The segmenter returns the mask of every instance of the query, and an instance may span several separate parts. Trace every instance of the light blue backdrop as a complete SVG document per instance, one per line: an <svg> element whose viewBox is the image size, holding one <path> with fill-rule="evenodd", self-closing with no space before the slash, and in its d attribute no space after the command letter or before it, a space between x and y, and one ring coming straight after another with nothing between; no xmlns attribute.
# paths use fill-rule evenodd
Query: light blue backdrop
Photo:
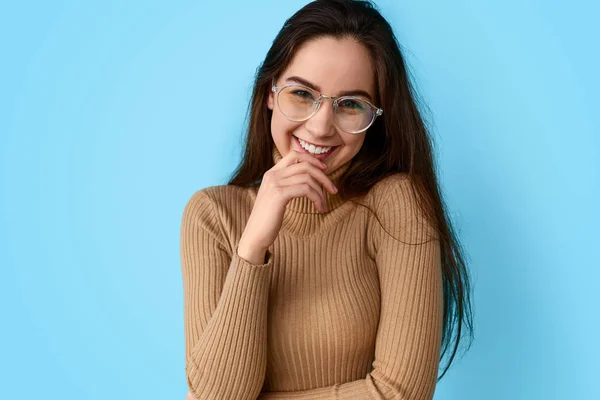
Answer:
<svg viewBox="0 0 600 400"><path fill-rule="evenodd" d="M0 277L1 343L0 399L182 399L187 391L184 372L183 301L179 253L179 228L183 207L195 190L225 182L240 156L242 128L253 75L280 27L305 1L262 0L253 2L141 1L103 1L5 2L0 8ZM599 399L598 373L600 314L598 243L599 152L599 5L591 1L402 1L377 2L395 28L422 93L431 108L441 181L452 214L469 255L475 286L476 339L470 352L456 363L437 388L435 400Z"/></svg>

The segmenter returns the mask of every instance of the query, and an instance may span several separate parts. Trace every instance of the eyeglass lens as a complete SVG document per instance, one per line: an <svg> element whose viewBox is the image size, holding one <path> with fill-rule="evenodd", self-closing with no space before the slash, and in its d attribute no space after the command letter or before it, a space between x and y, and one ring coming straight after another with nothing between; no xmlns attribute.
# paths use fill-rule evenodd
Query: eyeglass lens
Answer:
<svg viewBox="0 0 600 400"><path fill-rule="evenodd" d="M307 119L313 113L317 106L316 100L319 98L319 94L307 88L298 86L288 86L280 91L278 97L278 104L282 113L289 119L299 121ZM351 133L361 131L370 125L374 116L374 109L366 102L356 98L343 98L338 100L337 108L334 108L334 114L340 128Z"/></svg>

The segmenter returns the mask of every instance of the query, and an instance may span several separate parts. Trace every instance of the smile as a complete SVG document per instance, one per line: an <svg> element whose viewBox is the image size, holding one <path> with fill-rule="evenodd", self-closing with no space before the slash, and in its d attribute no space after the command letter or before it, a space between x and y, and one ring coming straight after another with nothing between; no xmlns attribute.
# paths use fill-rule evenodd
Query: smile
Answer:
<svg viewBox="0 0 600 400"><path fill-rule="evenodd" d="M329 157L339 146L328 146L326 147L316 146L296 137L292 135L295 139L294 141L297 145L298 151L304 152L309 154L314 157L322 161Z"/></svg>
<svg viewBox="0 0 600 400"><path fill-rule="evenodd" d="M338 146L322 146L318 145L305 141L302 139L296 137L296 138L301 146L303 148L308 151L312 154L322 154L327 153L331 150Z"/></svg>

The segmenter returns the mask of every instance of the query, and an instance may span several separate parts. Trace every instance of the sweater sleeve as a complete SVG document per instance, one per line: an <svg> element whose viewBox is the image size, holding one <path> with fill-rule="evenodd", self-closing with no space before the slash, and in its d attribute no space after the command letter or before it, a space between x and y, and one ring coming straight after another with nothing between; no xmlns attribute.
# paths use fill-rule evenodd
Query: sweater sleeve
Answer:
<svg viewBox="0 0 600 400"><path fill-rule="evenodd" d="M407 176L391 179L388 192L382 195L381 204L376 207L376 215L381 224L376 260L380 280L381 308L372 369L364 379L304 391L260 393L258 399L290 399L294 400L323 399L431 400L434 394L439 363L443 322L443 292L439 236L417 208L417 204Z"/></svg>
<svg viewBox="0 0 600 400"><path fill-rule="evenodd" d="M256 399L263 384L266 370L267 320L268 297L273 261L271 254L267 251L265 263L261 265L252 264L237 255L238 242L231 253L228 249L228 240L223 236L213 201L205 189L196 192L184 207L180 236L180 251L184 297L185 365L187 384L191 393L197 400L212 399Z"/></svg>

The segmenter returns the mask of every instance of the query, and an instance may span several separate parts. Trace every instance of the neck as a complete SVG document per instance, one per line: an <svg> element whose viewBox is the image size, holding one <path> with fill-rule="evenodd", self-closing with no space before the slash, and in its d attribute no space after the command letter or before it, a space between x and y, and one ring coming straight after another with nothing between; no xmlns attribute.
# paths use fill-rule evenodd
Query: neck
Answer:
<svg viewBox="0 0 600 400"><path fill-rule="evenodd" d="M321 214L316 207L313 201L304 196L291 199L288 203L286 209L308 214ZM325 174L331 179L334 185L339 188L338 183L340 182L339 179L348 168L351 162L351 159L332 171L325 170ZM324 189L323 190L325 196L327 213L329 212L337 207L344 202L338 193L332 195L328 190ZM273 144L273 160L275 164L283 158L276 146Z"/></svg>

